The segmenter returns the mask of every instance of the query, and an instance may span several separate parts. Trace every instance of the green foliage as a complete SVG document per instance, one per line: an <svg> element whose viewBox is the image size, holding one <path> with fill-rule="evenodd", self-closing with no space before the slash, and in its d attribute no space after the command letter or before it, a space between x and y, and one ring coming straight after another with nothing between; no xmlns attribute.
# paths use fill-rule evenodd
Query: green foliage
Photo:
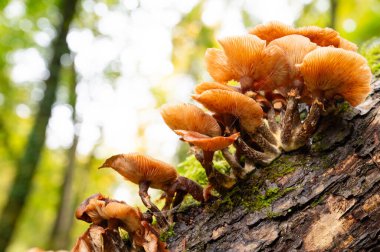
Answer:
<svg viewBox="0 0 380 252"><path fill-rule="evenodd" d="M196 159L194 155L192 155L187 157L184 161L179 164L178 163L177 169L180 174L197 182L202 185L207 185L207 177L204 169L197 159Z"/></svg>
<svg viewBox="0 0 380 252"><path fill-rule="evenodd" d="M360 51L363 56L367 59L372 71L372 72L375 76L379 76L380 74L380 38L375 38L368 41L363 44Z"/></svg>

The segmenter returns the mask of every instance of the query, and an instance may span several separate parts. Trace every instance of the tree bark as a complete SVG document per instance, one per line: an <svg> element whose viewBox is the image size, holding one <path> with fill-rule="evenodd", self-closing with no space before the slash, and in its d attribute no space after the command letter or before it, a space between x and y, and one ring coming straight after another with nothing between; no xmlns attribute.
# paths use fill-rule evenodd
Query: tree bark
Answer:
<svg viewBox="0 0 380 252"><path fill-rule="evenodd" d="M314 136L312 145L297 151L284 154L270 165L257 170L250 178L236 186L229 194L211 204L190 208L183 212L175 214L174 236L167 241L171 251L347 251L380 251L380 93L380 80L373 83L374 92L368 100L357 109L341 105L339 113L322 118L317 132Z"/></svg>
<svg viewBox="0 0 380 252"><path fill-rule="evenodd" d="M57 28L57 36L52 45L53 54L49 66L50 77L46 81L46 88L44 96L39 105L39 110L36 116L35 121L27 142L24 153L17 164L16 175L12 184L0 218L0 251L4 251L9 244L16 227L17 222L20 216L30 192L33 179L35 173L39 162L45 141L46 134L46 130L51 113L52 107L56 99L56 92L58 87L59 75L61 67L60 59L62 55L68 51L66 40L70 24L73 18L78 0L65 0L60 3L59 9L62 15L61 21Z"/></svg>

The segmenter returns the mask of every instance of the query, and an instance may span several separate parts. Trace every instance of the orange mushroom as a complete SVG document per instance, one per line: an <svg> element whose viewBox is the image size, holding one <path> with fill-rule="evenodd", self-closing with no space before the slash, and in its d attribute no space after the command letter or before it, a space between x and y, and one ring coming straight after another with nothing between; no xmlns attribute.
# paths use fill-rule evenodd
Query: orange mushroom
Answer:
<svg viewBox="0 0 380 252"><path fill-rule="evenodd" d="M250 98L240 93L223 90L208 90L199 95L193 95L193 98L205 106L206 108L219 114L230 114L238 118L241 126L247 133L251 135L253 141L260 146L261 151L251 150L250 157L254 158L253 162L255 163L266 164L276 158L280 155L279 144L279 140L277 134L271 131L267 122L263 117L263 110L257 102ZM242 140L239 138L237 144L241 145ZM240 146L245 151L247 148Z"/></svg>
<svg viewBox="0 0 380 252"><path fill-rule="evenodd" d="M295 67L295 65L301 63L306 54L316 49L317 45L313 43L306 37L299 35L288 35L283 37L276 39L272 41L268 44L268 49L272 46L277 46L281 48L284 52L288 63L288 68L289 74L287 80L283 82L281 88L277 86L277 90L282 91L283 96L286 96L287 92L288 92L293 88L298 88L302 83L302 78L300 75L298 68Z"/></svg>
<svg viewBox="0 0 380 252"><path fill-rule="evenodd" d="M227 137L218 136L216 137L211 137L201 134L197 132L181 130L175 130L175 133L181 136L183 141L188 142L206 151L215 151L220 150L226 148L230 145L239 137L240 133L236 133L231 135Z"/></svg>
<svg viewBox="0 0 380 252"><path fill-rule="evenodd" d="M221 136L221 131L220 127L215 119L210 115L205 113L203 110L192 104L182 103L184 104L172 105L164 105L161 110L162 117L167 125L173 130L184 130L193 131L210 136Z"/></svg>
<svg viewBox="0 0 380 252"><path fill-rule="evenodd" d="M203 192L203 188L195 182L185 177L179 176L174 167L162 161L137 153L132 153L128 154L121 154L110 157L98 168L111 168L115 170L127 180L139 185L139 194L144 204L156 217L158 224L162 227L166 227L168 224L165 218L156 205L151 202L148 190L150 188L160 189L166 193L166 202L163 210L169 210L175 194L180 194L179 198L174 200L174 207L181 203L180 197L182 197L188 193L192 195L194 199L204 203Z"/></svg>
<svg viewBox="0 0 380 252"><path fill-rule="evenodd" d="M261 24L256 26L249 31L249 33L255 35L264 40L269 44L273 40L289 35L296 34L304 36L309 38L312 42L324 47L333 46L337 48L342 48L347 50L356 51L358 47L354 44L340 37L338 32L330 28L323 28L315 26L309 26L297 28L287 25L277 21L273 21L265 24Z"/></svg>
<svg viewBox="0 0 380 252"><path fill-rule="evenodd" d="M263 111L260 105L252 99L244 95L237 92L228 91L224 90L209 90L197 95L192 95L193 99L199 102L203 105L208 109L219 114L230 114L235 116L240 119L240 122L243 128L249 132L253 133L260 124L262 123Z"/></svg>
<svg viewBox="0 0 380 252"><path fill-rule="evenodd" d="M229 37L219 40L223 50L212 48L207 49L205 57L208 72L215 81L222 83L226 83L231 80L237 81L241 84L241 88L243 93L254 88L254 82L262 82L266 85L273 85L272 83L282 82L283 74L286 74L283 68L285 61L282 50L274 47L267 50L265 41L260 39L256 36L250 35L244 35L242 36L237 36Z"/></svg>
<svg viewBox="0 0 380 252"><path fill-rule="evenodd" d="M357 106L365 100L370 91L370 82L372 77L370 69L365 58L357 53L337 48L330 48L319 48L306 55L302 63L298 66L303 76L306 87L313 97L318 99L321 101L333 99L337 94L341 96L353 106Z"/></svg>
<svg viewBox="0 0 380 252"><path fill-rule="evenodd" d="M200 94L204 92L204 91L216 89L232 91L240 91L235 87L233 87L225 84L221 84L216 82L204 82L197 85L196 85L194 90L196 94Z"/></svg>
<svg viewBox="0 0 380 252"><path fill-rule="evenodd" d="M93 224L83 236L88 236L85 234L95 231L104 230L101 232L96 232L96 234L100 235L105 239L117 240L118 235L116 235L118 227L120 227L126 231L127 231L134 245L137 246L144 247L145 251L149 251L153 252L160 251L167 251L164 244L159 241L158 234L148 222L144 215L140 212L138 208L132 207L121 201L118 201L105 197L101 194L96 194L91 196L82 202L76 211L76 217L82 220ZM78 239L76 247L81 251L80 248L90 247L94 245L94 239ZM109 234L107 230L114 230L114 232ZM109 227L106 229L102 229L105 227Z"/></svg>
<svg viewBox="0 0 380 252"><path fill-rule="evenodd" d="M272 40L289 35L294 34L296 34L296 29L293 27L282 23L278 21L272 21L265 24L261 24L257 25L249 31L249 33L257 36L262 39L266 41L268 45Z"/></svg>

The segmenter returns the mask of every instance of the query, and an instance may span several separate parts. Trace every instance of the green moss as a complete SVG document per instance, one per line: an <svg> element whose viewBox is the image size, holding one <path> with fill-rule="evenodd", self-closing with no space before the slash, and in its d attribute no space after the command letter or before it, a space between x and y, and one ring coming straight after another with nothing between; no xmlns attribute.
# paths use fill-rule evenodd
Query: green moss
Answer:
<svg viewBox="0 0 380 252"><path fill-rule="evenodd" d="M367 60L369 65L370 65L372 72L375 76L379 76L380 74L380 39L378 38L374 38L364 43L360 51L360 52Z"/></svg>
<svg viewBox="0 0 380 252"><path fill-rule="evenodd" d="M196 156L192 155L187 157L184 161L177 166L177 170L181 175L191 179L195 181L204 186L208 183L206 174L204 169L202 166L195 157Z"/></svg>
<svg viewBox="0 0 380 252"><path fill-rule="evenodd" d="M174 229L174 225L176 224L171 224L173 225L170 225L166 231L160 234L160 239L162 242L166 242L169 238L174 236L175 234Z"/></svg>

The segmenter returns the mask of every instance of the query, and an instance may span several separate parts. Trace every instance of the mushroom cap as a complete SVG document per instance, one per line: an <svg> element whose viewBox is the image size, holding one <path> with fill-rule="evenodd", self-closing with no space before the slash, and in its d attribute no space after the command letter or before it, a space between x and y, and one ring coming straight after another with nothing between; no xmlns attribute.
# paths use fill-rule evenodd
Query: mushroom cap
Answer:
<svg viewBox="0 0 380 252"><path fill-rule="evenodd" d="M141 227L140 223L142 220L142 214L138 208L130 206L123 202L120 202L112 200L101 209L102 213L101 213L104 218L108 220L111 219L116 219L121 221L124 225L123 227L129 232L136 232L136 231L141 229Z"/></svg>
<svg viewBox="0 0 380 252"><path fill-rule="evenodd" d="M309 38L311 42L315 43L320 46L326 47L329 46L333 46L337 48L342 48L347 50L356 51L358 47L354 44L340 37L338 32L330 28L323 28L315 26L309 26L297 28L287 25L277 21L273 21L265 24L260 24L251 29L249 33L257 36L262 39L266 40L267 44L268 44L273 40L289 35L296 34L304 36Z"/></svg>
<svg viewBox="0 0 380 252"><path fill-rule="evenodd" d="M257 25L249 31L249 33L255 35L264 40L266 40L267 45L268 44L273 40L287 35L294 34L296 33L296 29L293 27L282 23L277 21L272 21L265 24L261 24Z"/></svg>
<svg viewBox="0 0 380 252"><path fill-rule="evenodd" d="M197 132L181 130L175 130L175 133L181 136L183 141L190 143L206 151L215 151L220 150L226 148L230 145L239 137L240 133L236 133L232 135L225 137L221 136L211 137L201 134Z"/></svg>
<svg viewBox="0 0 380 252"><path fill-rule="evenodd" d="M223 90L209 90L197 95L193 95L193 100L194 99L202 104L208 109L214 112L221 114L231 114L239 118L241 124L247 131L252 132L261 124L263 115L263 111L261 107L257 102L241 93Z"/></svg>
<svg viewBox="0 0 380 252"><path fill-rule="evenodd" d="M253 35L247 34L247 35L227 37L218 41L224 50L211 48L207 49L205 58L207 69L212 78L218 82L225 83L231 80L239 81L244 77L256 78L257 72L256 65L260 62L263 56L263 52L266 42Z"/></svg>
<svg viewBox="0 0 380 252"><path fill-rule="evenodd" d="M107 198L102 195L103 194L98 193L93 195L92 195L83 201L76 210L75 214L76 218L84 221L90 223L99 223L101 217L99 214L93 213L89 213L90 207L91 209L95 208L93 207L96 201L103 201Z"/></svg>
<svg viewBox="0 0 380 252"><path fill-rule="evenodd" d="M161 114L166 124L173 130L186 130L193 131L210 136L216 136L221 135L221 130L219 125L215 119L210 115L204 112L203 110L192 104L187 104L183 103L178 105L164 105L161 110Z"/></svg>
<svg viewBox="0 0 380 252"><path fill-rule="evenodd" d="M306 55L302 63L298 66L303 77L307 90L315 97L319 98L332 99L336 95L340 95L353 106L356 106L365 100L370 91L371 72L366 60L364 57L354 52L345 50L340 48L326 47L321 47Z"/></svg>
<svg viewBox="0 0 380 252"><path fill-rule="evenodd" d="M124 223L123 227L129 232L133 232L141 228L140 222L142 219L142 215L138 208L130 206L124 202L111 199L108 198L99 193L91 196L84 200L77 209L75 213L76 218L84 221L89 223L100 224L104 221L114 219L119 220Z"/></svg>
<svg viewBox="0 0 380 252"><path fill-rule="evenodd" d="M356 52L358 50L358 46L355 44L341 37L340 39L339 48Z"/></svg>
<svg viewBox="0 0 380 252"><path fill-rule="evenodd" d="M132 182L136 184L139 184L145 181L150 183L150 187L153 188L160 189L165 191L177 178L178 174L174 167L166 163L148 156L137 153L130 153L128 154L123 154L115 155L107 159L104 163L100 168L108 167L112 168L120 174L127 180Z"/></svg>
<svg viewBox="0 0 380 252"><path fill-rule="evenodd" d="M338 32L330 28L323 28L316 26L305 26L307 27L302 27L298 28L296 33L304 36L309 38L311 42L315 43L320 46L325 47L330 46L339 47L340 41L340 37Z"/></svg>
<svg viewBox="0 0 380 252"><path fill-rule="evenodd" d="M215 82L204 82L195 86L194 90L196 94L200 94L204 92L204 91L216 89L232 91L238 91L237 89L233 87L228 85Z"/></svg>
<svg viewBox="0 0 380 252"><path fill-rule="evenodd" d="M317 48L316 44L311 42L309 38L299 35L289 35L276 39L272 41L268 44L268 48L273 46L277 46L281 48L285 52L288 63L289 69L288 67L289 73L289 78L287 81L283 81L282 84L288 86L295 78L299 78L299 72L295 65L296 64L300 64L307 53Z"/></svg>

